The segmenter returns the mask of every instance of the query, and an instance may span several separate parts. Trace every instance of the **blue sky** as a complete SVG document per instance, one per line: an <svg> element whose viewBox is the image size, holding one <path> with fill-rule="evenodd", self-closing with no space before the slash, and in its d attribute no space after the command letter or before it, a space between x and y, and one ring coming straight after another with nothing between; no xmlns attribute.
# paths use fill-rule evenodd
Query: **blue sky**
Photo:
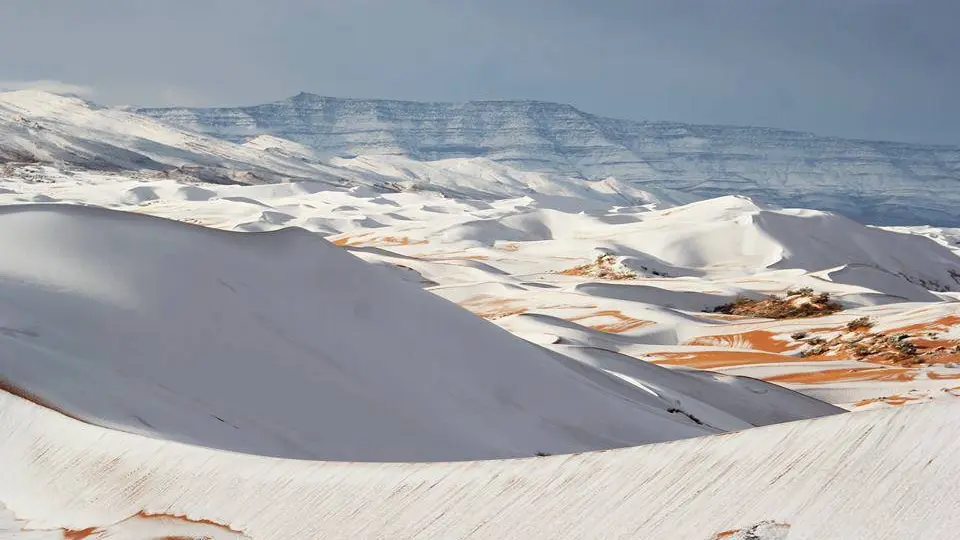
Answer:
<svg viewBox="0 0 960 540"><path fill-rule="evenodd" d="M479 99L535 99L570 103L588 112L623 118L782 127L840 136L960 145L960 31L960 3L955 0L424 0L165 0L0 0L0 88L39 87L77 91L101 103L147 105L239 105L273 101L304 91L333 96L448 101Z"/></svg>

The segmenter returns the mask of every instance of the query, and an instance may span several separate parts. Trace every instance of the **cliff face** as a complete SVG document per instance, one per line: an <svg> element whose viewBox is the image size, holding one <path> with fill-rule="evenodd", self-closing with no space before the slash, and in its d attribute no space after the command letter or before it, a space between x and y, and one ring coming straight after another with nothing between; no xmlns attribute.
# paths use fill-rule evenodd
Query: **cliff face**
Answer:
<svg viewBox="0 0 960 540"><path fill-rule="evenodd" d="M240 142L265 133L307 145L326 155L378 154L406 155L419 160L482 156L525 170L551 172L591 179L610 177L639 184L650 184L710 196L733 193L751 196L774 204L834 210L868 223L960 225L960 148L842 139L768 128L693 125L667 122L639 122L598 117L563 104L526 101L468 102L463 104L344 99L301 94L280 102L239 108L151 108L136 111L184 128Z"/></svg>

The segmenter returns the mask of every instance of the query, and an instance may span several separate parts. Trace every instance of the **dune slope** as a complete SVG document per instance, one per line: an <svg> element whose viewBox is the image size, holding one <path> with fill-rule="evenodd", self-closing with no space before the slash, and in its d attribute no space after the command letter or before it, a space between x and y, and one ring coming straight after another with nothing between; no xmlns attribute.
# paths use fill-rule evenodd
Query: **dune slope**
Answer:
<svg viewBox="0 0 960 540"><path fill-rule="evenodd" d="M425 461L527 456L540 452L571 452L676 439L718 432L731 425L725 413L695 421L683 413L683 396L652 393L581 362L534 346L299 228L259 234L224 232L151 217L92 208L42 205L4 208L0 214L0 250L9 255L0 260L0 317L5 354L0 359L0 371L11 387L33 394L78 418L104 426L226 449L283 457L381 461ZM783 409L779 421L838 413L839 409L759 381L781 397L772 404ZM750 392L734 384L713 384L718 395ZM693 400L710 402L709 390ZM750 427L744 420L733 427Z"/></svg>
<svg viewBox="0 0 960 540"><path fill-rule="evenodd" d="M5 527L24 538L191 538L281 540L293 538L548 539L688 538L717 540L735 538L747 540L951 538L960 525L960 495L955 488L960 478L958 401L833 416L715 436L602 452L513 460L420 464L357 464L274 459L205 449L88 426L0 391L0 505L0 535Z"/></svg>

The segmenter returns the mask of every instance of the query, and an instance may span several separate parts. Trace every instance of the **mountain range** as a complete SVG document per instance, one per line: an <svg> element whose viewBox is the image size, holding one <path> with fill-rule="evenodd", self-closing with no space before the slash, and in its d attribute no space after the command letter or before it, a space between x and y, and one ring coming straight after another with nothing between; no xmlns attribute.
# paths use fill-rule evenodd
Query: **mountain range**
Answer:
<svg viewBox="0 0 960 540"><path fill-rule="evenodd" d="M184 129L241 143L265 134L300 143L325 157L350 157L358 155L402 155L420 161L482 157L519 169L588 180L616 179L636 186L666 188L708 197L736 193L778 206L814 208L840 212L861 222L886 225L911 224L960 225L960 216L955 209L960 201L960 148L837 138L771 128L700 125L615 119L589 114L568 105L535 101L479 101L464 103L430 103L384 100L342 99L303 93L274 103L242 107L202 108L139 108L132 111Z"/></svg>

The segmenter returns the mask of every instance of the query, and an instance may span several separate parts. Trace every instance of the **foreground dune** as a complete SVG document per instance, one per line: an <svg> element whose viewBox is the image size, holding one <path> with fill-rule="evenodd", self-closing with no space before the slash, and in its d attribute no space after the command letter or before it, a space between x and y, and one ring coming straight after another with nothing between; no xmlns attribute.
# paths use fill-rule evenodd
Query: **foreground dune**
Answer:
<svg viewBox="0 0 960 540"><path fill-rule="evenodd" d="M619 450L502 461L419 464L346 463L285 460L225 452L143 437L82 423L8 393L0 392L0 501L8 510L6 527L18 538L41 538L21 531L49 531L47 538L131 538L185 537L279 539L418 538L423 539L736 538L736 531L753 531L758 540L951 538L960 525L960 445L960 402L947 402L826 417L713 436ZM150 531L139 536L125 531Z"/></svg>

